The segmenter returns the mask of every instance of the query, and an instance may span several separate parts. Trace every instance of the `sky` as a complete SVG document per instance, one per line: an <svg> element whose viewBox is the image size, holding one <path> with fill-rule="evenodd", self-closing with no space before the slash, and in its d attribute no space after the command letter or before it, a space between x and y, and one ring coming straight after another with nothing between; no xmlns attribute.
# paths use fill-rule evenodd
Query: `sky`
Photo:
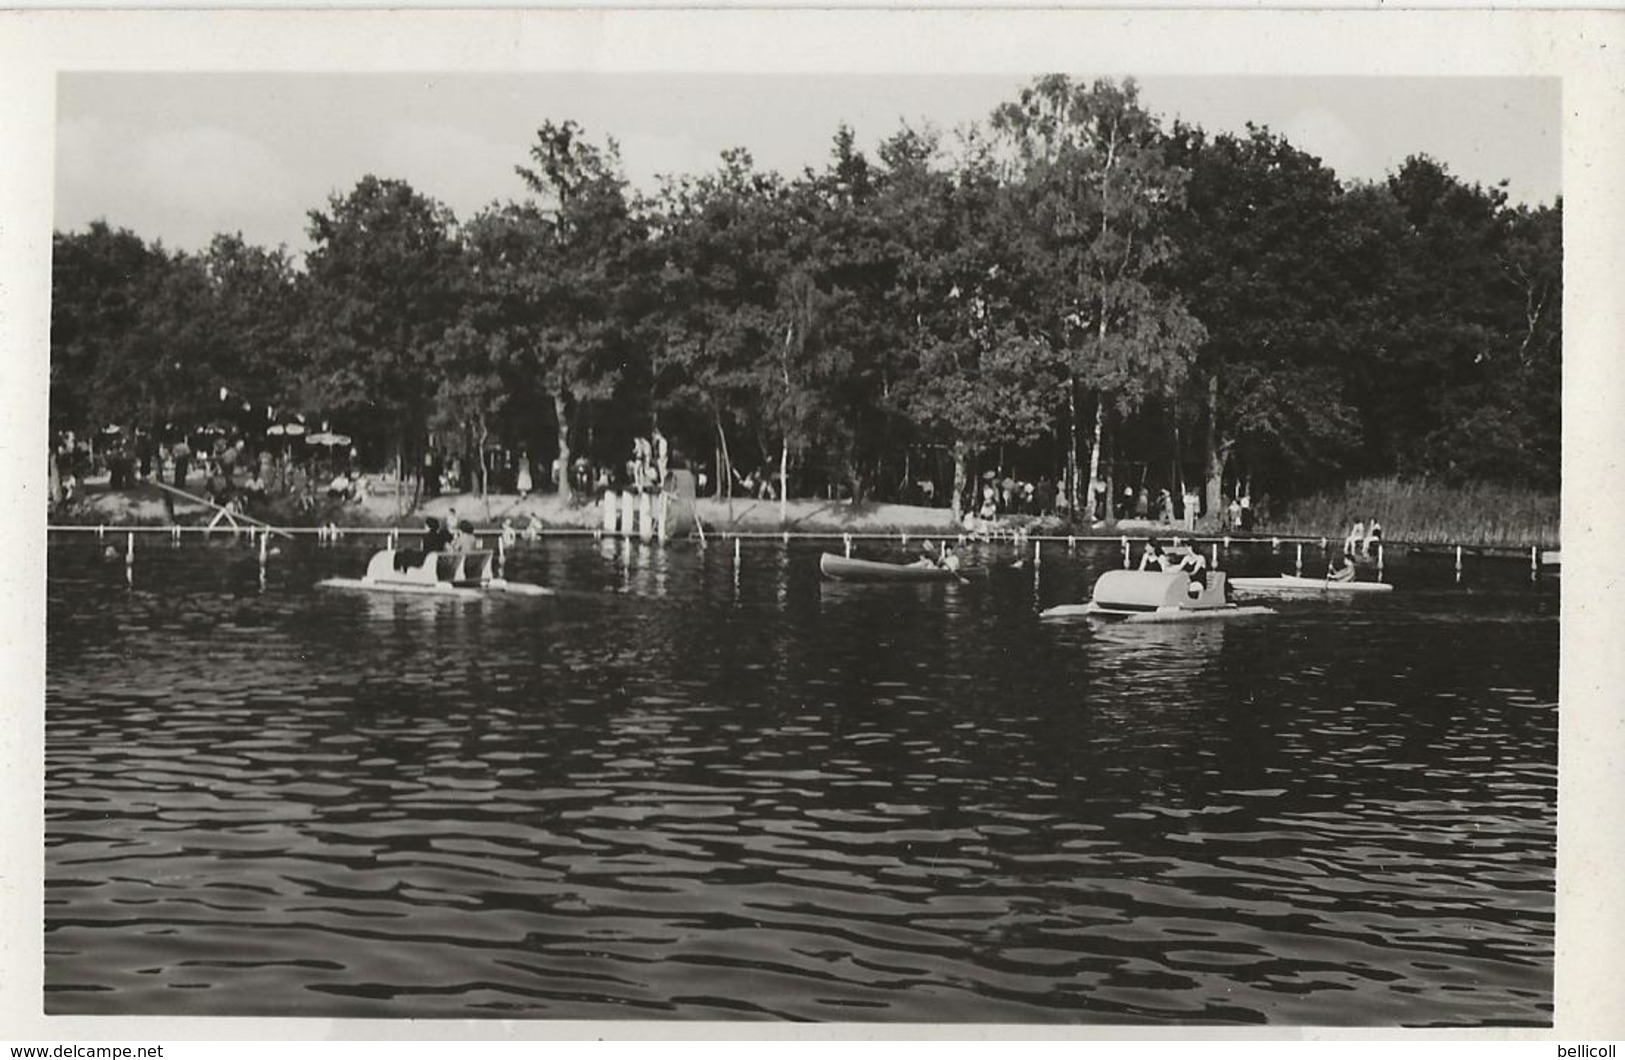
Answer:
<svg viewBox="0 0 1625 1060"><path fill-rule="evenodd" d="M485 74L356 74L63 73L58 79L55 226L69 232L100 218L174 249L201 250L217 232L239 232L251 243L305 252L307 214L368 175L403 179L466 218L492 202L524 197L516 174L542 121L574 119L594 141L617 139L627 175L637 187L654 191L657 176L711 171L725 148L745 146L760 167L790 174L825 164L836 127L845 122L868 152L903 123L932 125L946 133L981 120L1033 77L979 75ZM1428 154L1466 182L1506 183L1513 202L1550 204L1560 192L1561 82L1555 77L1140 77L1142 104L1170 124L1176 117L1215 133L1263 124L1323 161L1343 179L1380 180L1414 154Z"/></svg>

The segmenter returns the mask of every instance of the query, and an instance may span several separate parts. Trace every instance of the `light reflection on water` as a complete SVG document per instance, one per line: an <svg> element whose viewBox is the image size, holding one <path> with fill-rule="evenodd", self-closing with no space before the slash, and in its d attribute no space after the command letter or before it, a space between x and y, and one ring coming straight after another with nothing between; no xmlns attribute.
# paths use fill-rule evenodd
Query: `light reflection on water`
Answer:
<svg viewBox="0 0 1625 1060"><path fill-rule="evenodd" d="M1010 568L1008 553L970 554L996 569L963 585L856 586L820 582L814 548L714 543L710 550L580 541L521 546L510 555L511 577L558 587L558 597L457 602L329 593L313 583L361 567L366 547L291 545L260 576L251 550L216 546L142 550L132 577L82 541L52 544L48 593L46 1009L53 1013L1077 1022L1265 1022L1321 1024L1549 1024L1551 1017L1557 649L1556 592L1504 570L1455 588L1446 567L1391 570L1400 590L1380 600L1288 605L1263 620L1162 628L1040 622L1040 607L1081 598L1116 547L1055 550L1038 570ZM1230 560L1239 574L1275 569L1266 548Z"/></svg>

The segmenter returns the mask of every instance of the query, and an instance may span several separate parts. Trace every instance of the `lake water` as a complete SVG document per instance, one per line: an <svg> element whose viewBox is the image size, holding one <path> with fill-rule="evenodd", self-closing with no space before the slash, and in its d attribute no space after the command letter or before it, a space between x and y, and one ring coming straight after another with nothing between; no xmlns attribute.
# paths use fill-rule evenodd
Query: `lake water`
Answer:
<svg viewBox="0 0 1625 1060"><path fill-rule="evenodd" d="M1266 618L1159 628L1040 621L1039 607L1085 599L1096 574L1122 562L1116 547L1048 545L1040 568L1011 569L1009 548L969 554L992 572L963 585L865 586L821 582L815 545L713 543L708 551L559 539L516 549L510 576L560 588L554 598L439 601L319 590L319 578L361 573L369 547L286 543L263 575L250 548L142 539L132 577L88 535L54 538L48 554L45 978L47 1012L194 1015L1377 1025L1546 1025L1552 1021L1558 647L1558 585L1513 562L1472 561L1458 586L1448 559L1393 559L1382 598L1285 604ZM1232 575L1292 568L1265 543L1230 553Z"/></svg>

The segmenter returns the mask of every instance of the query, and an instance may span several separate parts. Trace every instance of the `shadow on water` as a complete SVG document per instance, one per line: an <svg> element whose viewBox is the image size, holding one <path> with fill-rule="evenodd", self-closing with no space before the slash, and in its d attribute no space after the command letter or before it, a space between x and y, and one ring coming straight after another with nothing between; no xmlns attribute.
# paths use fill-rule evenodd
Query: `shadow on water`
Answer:
<svg viewBox="0 0 1625 1060"><path fill-rule="evenodd" d="M49 557L46 729L46 1010L56 1013L1420 1025L1548 1024L1551 1020L1557 650L1556 587L1486 574L1462 586L1419 563L1392 571L1399 589L1380 600L1283 605L1265 621L1141 627L1038 621L1039 608L1085 598L1095 576L1122 560L1114 546L1045 553L1041 567L1012 568L1009 550L968 550L989 571L965 584L862 586L821 581L816 547L674 548L585 540L519 546L508 576L557 588L554 598L447 601L332 593L315 584L365 564L365 546L294 544L264 570L248 548L143 548L131 573L82 542L53 542ZM1280 560L1265 551L1235 559L1256 572Z"/></svg>

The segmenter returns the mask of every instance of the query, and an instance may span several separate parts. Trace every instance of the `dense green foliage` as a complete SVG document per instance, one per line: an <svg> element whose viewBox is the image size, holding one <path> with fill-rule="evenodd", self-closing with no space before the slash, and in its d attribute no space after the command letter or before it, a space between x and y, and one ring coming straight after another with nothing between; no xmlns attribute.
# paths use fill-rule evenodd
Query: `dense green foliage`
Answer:
<svg viewBox="0 0 1625 1060"><path fill-rule="evenodd" d="M82 431L110 423L170 434L221 420L248 432L296 411L354 435L368 464L415 469L429 443L456 450L500 444L546 462L578 454L616 466L634 437L659 424L680 456L731 484L746 470L784 478L792 492L897 497L926 477L958 500L976 473L996 466L1055 481L1080 504L1090 489L1204 487L1209 511L1239 490L1285 498L1365 475L1556 488L1560 470L1561 206L1511 207L1500 190L1466 185L1422 155L1381 184L1345 184L1313 157L1263 128L1239 137L1162 124L1140 105L1135 84L1044 77L946 147L933 130L902 127L869 157L839 128L826 166L790 177L759 171L743 148L725 152L714 172L671 179L652 197L629 189L613 141L595 143L572 122L544 123L518 171L531 197L491 206L465 222L401 181L370 176L308 216L311 248L302 261L222 235L202 254L177 253L102 222L54 241L52 426Z"/></svg>

